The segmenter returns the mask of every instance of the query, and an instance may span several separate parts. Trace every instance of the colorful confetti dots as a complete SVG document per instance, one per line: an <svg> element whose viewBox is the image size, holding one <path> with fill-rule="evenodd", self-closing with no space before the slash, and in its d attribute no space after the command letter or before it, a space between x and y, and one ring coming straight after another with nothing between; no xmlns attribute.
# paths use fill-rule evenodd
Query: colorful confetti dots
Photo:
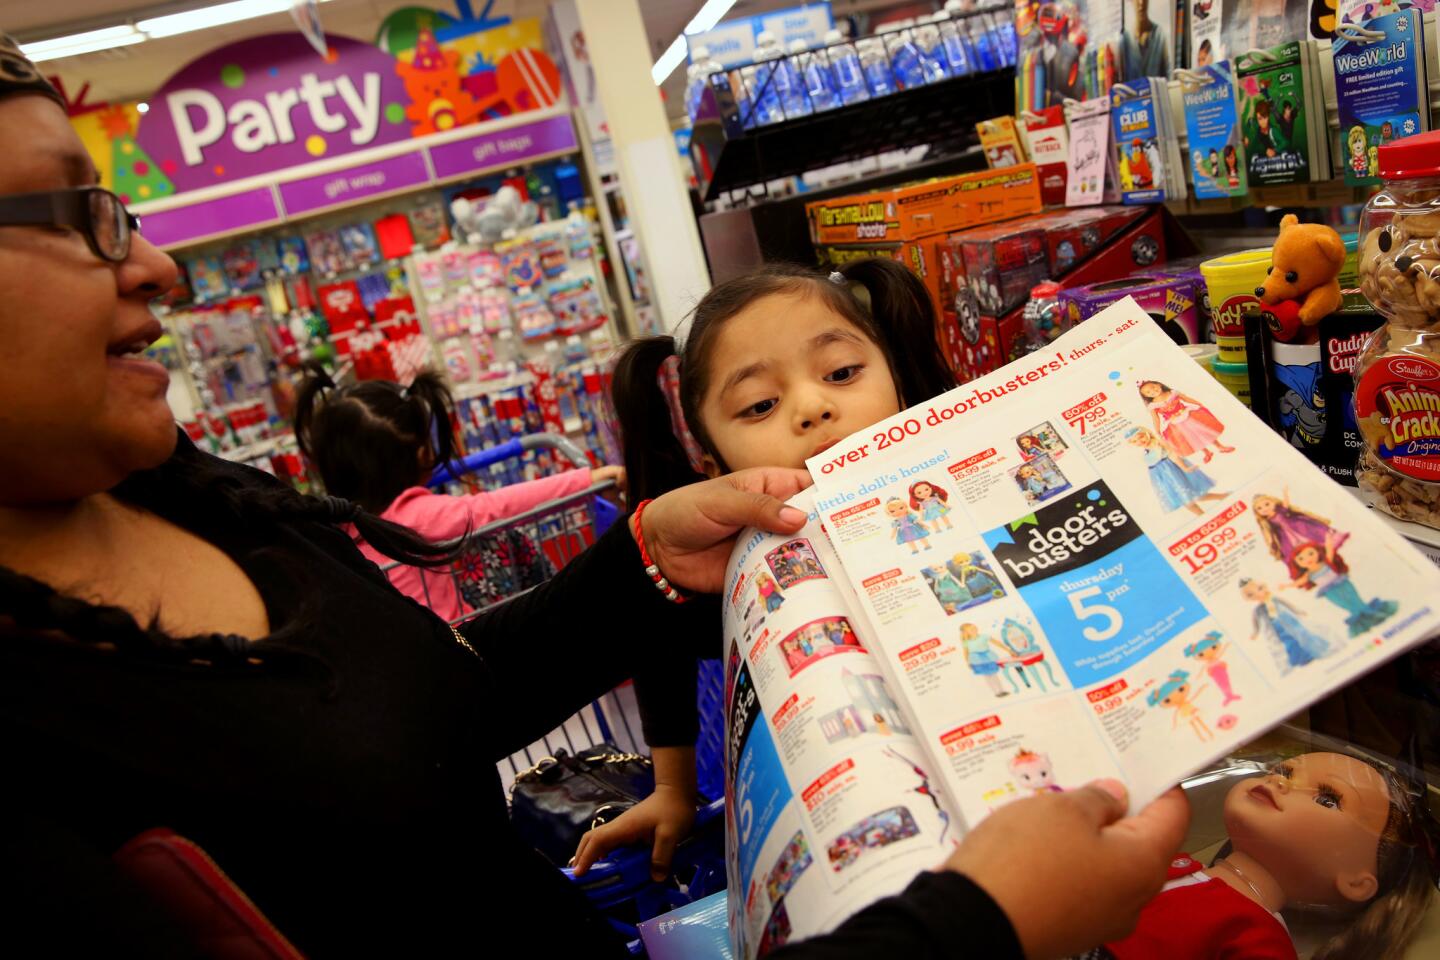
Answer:
<svg viewBox="0 0 1440 960"><path fill-rule="evenodd" d="M224 176L225 172L225 167L222 165L216 164L213 169L215 176Z"/></svg>
<svg viewBox="0 0 1440 960"><path fill-rule="evenodd" d="M305 140L305 147L308 153L317 157L323 155L326 151L327 145L323 137L317 134L313 134Z"/></svg>
<svg viewBox="0 0 1440 960"><path fill-rule="evenodd" d="M145 176L149 174L150 170L149 164L142 160L135 163L133 167L135 173L139 176Z"/></svg>
<svg viewBox="0 0 1440 960"><path fill-rule="evenodd" d="M400 103L390 103L385 108L385 116L388 122L395 124L403 123L405 119L405 109Z"/></svg>
<svg viewBox="0 0 1440 960"><path fill-rule="evenodd" d="M152 191L149 185L142 184L138 186L137 192L141 198L149 197Z"/></svg>
<svg viewBox="0 0 1440 960"><path fill-rule="evenodd" d="M122 142L120 149L123 154L128 155L134 152L135 147L132 141L126 141Z"/></svg>
<svg viewBox="0 0 1440 960"><path fill-rule="evenodd" d="M161 162L161 170L168 175L173 175L179 167L173 159L167 159Z"/></svg>
<svg viewBox="0 0 1440 960"><path fill-rule="evenodd" d="M232 89L236 89L244 85L245 81L245 72L241 67L235 64L228 64L222 68L220 75L221 83L225 86Z"/></svg>

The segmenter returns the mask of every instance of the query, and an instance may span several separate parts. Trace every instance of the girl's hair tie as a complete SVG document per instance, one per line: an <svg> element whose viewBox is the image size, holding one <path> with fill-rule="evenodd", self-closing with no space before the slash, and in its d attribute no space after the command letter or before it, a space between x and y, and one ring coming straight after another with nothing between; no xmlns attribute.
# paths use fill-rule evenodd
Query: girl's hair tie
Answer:
<svg viewBox="0 0 1440 960"><path fill-rule="evenodd" d="M832 271L828 276L829 281L838 285L844 285L847 281L846 276L839 271Z"/></svg>

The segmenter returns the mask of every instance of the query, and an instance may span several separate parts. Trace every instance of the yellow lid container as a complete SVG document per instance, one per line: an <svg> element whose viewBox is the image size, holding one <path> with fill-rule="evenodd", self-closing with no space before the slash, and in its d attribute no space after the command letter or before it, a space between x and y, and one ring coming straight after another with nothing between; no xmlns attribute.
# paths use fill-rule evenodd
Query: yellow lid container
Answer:
<svg viewBox="0 0 1440 960"><path fill-rule="evenodd" d="M1271 263L1271 249L1263 248L1226 255L1202 262L1199 268L1205 280L1211 308L1212 323L1217 340L1222 337L1244 337L1243 314L1246 308L1259 303L1254 291L1263 281Z"/></svg>

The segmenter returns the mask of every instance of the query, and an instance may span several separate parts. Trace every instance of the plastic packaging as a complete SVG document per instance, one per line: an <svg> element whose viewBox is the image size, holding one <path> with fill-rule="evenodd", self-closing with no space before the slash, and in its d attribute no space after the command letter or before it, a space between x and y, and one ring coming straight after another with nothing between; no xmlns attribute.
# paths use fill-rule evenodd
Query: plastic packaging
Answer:
<svg viewBox="0 0 1440 960"><path fill-rule="evenodd" d="M924 85L927 81L924 64L911 30L906 28L887 31L882 34L884 44L893 75L902 90Z"/></svg>
<svg viewBox="0 0 1440 960"><path fill-rule="evenodd" d="M723 66L711 58L707 47L701 45L694 48L692 52L692 64L687 73L688 78L685 99L687 114L693 125L706 89L711 84L713 75L723 72Z"/></svg>
<svg viewBox="0 0 1440 960"><path fill-rule="evenodd" d="M1018 39L1014 23L1014 7L1007 7L1005 0L996 0L984 6L990 15L992 31L997 58L1002 66L1014 66L1018 59Z"/></svg>
<svg viewBox="0 0 1440 960"><path fill-rule="evenodd" d="M959 0L951 0L946 5L947 18L938 21L936 25L940 35L943 52L952 76L963 76L976 70L976 56L967 25L962 21L953 18L960 8Z"/></svg>
<svg viewBox="0 0 1440 960"><path fill-rule="evenodd" d="M920 21L913 30L914 41L919 55L923 72L927 83L934 83L948 78L952 75L942 40L940 29L937 20L946 20L946 16L942 13Z"/></svg>
<svg viewBox="0 0 1440 960"><path fill-rule="evenodd" d="M806 89L802 71L801 55L808 49L803 40L796 40L789 45L789 55L775 64L772 82L777 86L782 108L786 119L794 119L812 114L814 110Z"/></svg>
<svg viewBox="0 0 1440 960"><path fill-rule="evenodd" d="M832 29L825 35L825 50L839 100L847 105L869 100L870 94L855 45L845 42L839 30Z"/></svg>
<svg viewBox="0 0 1440 960"><path fill-rule="evenodd" d="M790 46L793 52L792 63L797 65L804 90L815 112L821 112L834 109L840 105L840 100L831 68L824 50L808 50L803 41L797 40Z"/></svg>
<svg viewBox="0 0 1440 960"><path fill-rule="evenodd" d="M755 63L751 69L753 79L750 85L750 93L753 106L756 126L762 126L780 122L786 118L781 100L780 88L785 82L785 76L776 76L777 70L784 64L783 53L772 33L763 30L757 39Z"/></svg>
<svg viewBox="0 0 1440 960"><path fill-rule="evenodd" d="M1437 251L1440 223L1440 131L1414 136L1378 149L1378 165L1384 188L1370 198L1361 217L1358 268L1361 291L1387 322L1368 339L1355 366L1354 412L1363 447L1356 473L1359 490L1372 505L1398 518L1440 528L1440 284L1432 275L1440 271L1440 255Z"/></svg>
<svg viewBox="0 0 1440 960"><path fill-rule="evenodd" d="M1061 284L1051 281L1046 281L1032 288L1029 299L1023 310L1023 321L1028 349L1034 351L1047 346L1070 328L1066 311L1059 298Z"/></svg>
<svg viewBox="0 0 1440 960"><path fill-rule="evenodd" d="M896 92L897 88L883 39L878 36L862 38L856 45L857 54L870 96L883 96Z"/></svg>

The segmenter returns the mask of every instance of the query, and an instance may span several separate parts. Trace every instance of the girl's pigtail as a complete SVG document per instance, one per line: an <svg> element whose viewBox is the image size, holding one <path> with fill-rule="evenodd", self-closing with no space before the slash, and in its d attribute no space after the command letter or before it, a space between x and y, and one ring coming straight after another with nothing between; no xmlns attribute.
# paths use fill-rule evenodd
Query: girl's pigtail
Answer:
<svg viewBox="0 0 1440 960"><path fill-rule="evenodd" d="M840 270L846 280L863 288L868 295L868 309L890 361L905 404L915 404L956 387L956 379L945 359L938 342L936 315L925 286L915 274L897 261L879 257L855 260Z"/></svg>
<svg viewBox="0 0 1440 960"><path fill-rule="evenodd" d="M303 368L307 374L297 393L294 421L297 444L307 459L313 459L310 443L312 427L315 415L324 393L335 389L336 385L322 364L316 361L309 361Z"/></svg>
<svg viewBox="0 0 1440 960"><path fill-rule="evenodd" d="M620 424L629 498L633 502L654 498L679 487L705 479L691 465L688 453L674 431L668 399L658 382L664 361L675 355L675 341L672 337L662 336L636 340L620 355L614 370L612 393L617 417Z"/></svg>
<svg viewBox="0 0 1440 960"><path fill-rule="evenodd" d="M430 424L430 441L435 465L452 463L457 458L456 409L454 400L440 373L427 369L421 371L404 391L409 403L420 405L423 421Z"/></svg>

